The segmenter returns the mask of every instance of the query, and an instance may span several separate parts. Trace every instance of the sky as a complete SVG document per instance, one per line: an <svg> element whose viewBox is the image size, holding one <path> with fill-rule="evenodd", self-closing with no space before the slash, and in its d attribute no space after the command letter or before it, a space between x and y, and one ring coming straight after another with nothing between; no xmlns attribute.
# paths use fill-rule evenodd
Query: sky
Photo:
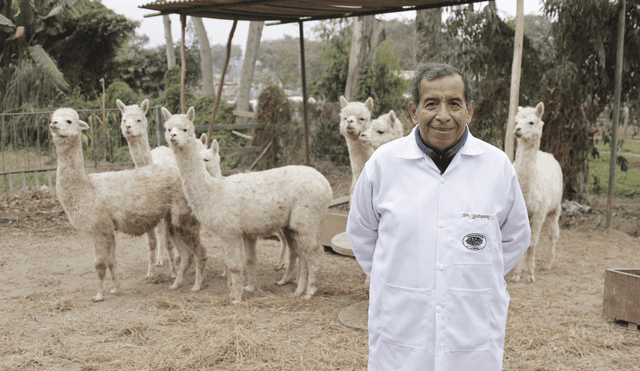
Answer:
<svg viewBox="0 0 640 371"><path fill-rule="evenodd" d="M125 15L130 20L140 21L141 25L137 28L136 33L149 37L149 48L165 44L163 18L158 16L145 18L143 17L156 12L138 7L149 3L153 0L101 0L102 4L119 14ZM211 44L227 44L233 21L210 19L204 18L203 21ZM286 34L293 37L299 37L299 25L296 23L283 25L265 26L263 31L262 40L271 40L283 38ZM249 21L239 21L232 41L233 45L241 45L243 51L247 40L249 25ZM501 17L515 17L516 9L516 0L496 0L498 11ZM179 14L170 15L174 43L180 41L181 35ZM540 14L540 0L524 0L524 14ZM415 11L406 11L408 12L392 13L376 16L380 19L407 18L415 18ZM311 21L304 24L305 39L311 30ZM489 2L475 3L475 7L484 6Z"/></svg>

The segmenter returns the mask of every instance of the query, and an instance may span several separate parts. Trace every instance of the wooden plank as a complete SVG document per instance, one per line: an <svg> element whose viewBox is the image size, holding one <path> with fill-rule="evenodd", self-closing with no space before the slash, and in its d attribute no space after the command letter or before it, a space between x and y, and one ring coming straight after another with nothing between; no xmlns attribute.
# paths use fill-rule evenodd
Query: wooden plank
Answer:
<svg viewBox="0 0 640 371"><path fill-rule="evenodd" d="M253 129L257 129L264 128L264 124L260 123L248 123L247 124L243 124L221 125L214 125L212 130L232 130ZM196 131L204 131L208 130L209 126L207 125L199 125L195 127Z"/></svg>
<svg viewBox="0 0 640 371"><path fill-rule="evenodd" d="M332 240L334 236L341 233L346 231L346 227L347 219L348 215L346 213L332 212L327 212L323 221L323 223L320 231L319 238L321 245L329 247L332 247Z"/></svg>
<svg viewBox="0 0 640 371"><path fill-rule="evenodd" d="M603 306L603 315L614 320L620 320L635 323L640 323L640 269L607 269L605 272L604 291Z"/></svg>
<svg viewBox="0 0 640 371"><path fill-rule="evenodd" d="M344 204L346 204L349 202L350 196L346 195L348 196L345 196L333 199L329 205L329 209L330 208Z"/></svg>
<svg viewBox="0 0 640 371"><path fill-rule="evenodd" d="M255 118L256 114L257 113L252 112L248 112L244 111L233 110L233 114L234 116L251 118Z"/></svg>

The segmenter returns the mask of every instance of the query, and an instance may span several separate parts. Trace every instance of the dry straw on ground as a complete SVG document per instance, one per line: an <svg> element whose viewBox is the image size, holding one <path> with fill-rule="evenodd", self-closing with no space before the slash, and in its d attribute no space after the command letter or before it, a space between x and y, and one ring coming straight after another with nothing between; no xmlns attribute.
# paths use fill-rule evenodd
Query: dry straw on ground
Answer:
<svg viewBox="0 0 640 371"><path fill-rule="evenodd" d="M145 281L146 246L143 238L117 237L122 293L110 296L102 303L89 302L96 288L91 240L76 233L62 217L52 218L25 206L10 216L0 209L0 218L17 219L16 223L0 223L0 370L365 370L368 356L367 333L342 326L337 318L341 309L367 298L362 285L364 276L353 259L326 252L316 295L308 301L290 296L296 285L275 286L282 273L273 269L280 249L277 241L265 240L258 243L259 275L263 291L247 295L243 304L231 306L225 277L219 277L223 267L221 250L210 247L205 289L195 294L189 291L192 272L187 276L185 288L175 291L169 290L168 267L159 267L157 280ZM535 284L508 284L511 300L505 343L504 370L518 371L553 370L640 370L640 331L622 326L602 316L603 285L605 268L640 268L640 239L617 231L590 228L563 229L557 249L558 256L552 270L538 269ZM538 262L546 259L546 250L538 251ZM25 213L32 215L29 223L24 222Z"/></svg>

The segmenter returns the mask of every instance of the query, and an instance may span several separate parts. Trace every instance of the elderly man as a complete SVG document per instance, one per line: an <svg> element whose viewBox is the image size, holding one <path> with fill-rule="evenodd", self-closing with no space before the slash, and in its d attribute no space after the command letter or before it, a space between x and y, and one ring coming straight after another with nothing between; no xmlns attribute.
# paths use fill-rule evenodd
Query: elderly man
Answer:
<svg viewBox="0 0 640 371"><path fill-rule="evenodd" d="M501 370L509 297L504 276L516 263L530 243L530 231L526 207L514 169L504 152L472 136L468 128L474 109L469 80L461 71L449 65L430 63L418 67L413 82L413 95L409 110L415 126L410 135L381 146L368 161L356 185L347 224L347 234L358 262L370 278L369 331L369 370L454 370Z"/></svg>

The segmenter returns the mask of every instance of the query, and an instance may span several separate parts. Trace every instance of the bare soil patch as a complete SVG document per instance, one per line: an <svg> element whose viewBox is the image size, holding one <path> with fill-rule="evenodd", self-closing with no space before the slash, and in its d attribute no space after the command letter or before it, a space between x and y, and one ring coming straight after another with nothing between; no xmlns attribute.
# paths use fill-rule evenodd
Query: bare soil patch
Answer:
<svg viewBox="0 0 640 371"><path fill-rule="evenodd" d="M247 294L242 305L230 305L226 277L221 277L224 266L221 250L205 232L203 238L209 256L203 290L194 294L189 291L194 279L192 271L187 275L184 287L172 291L168 266L158 267L154 280L146 280L146 247L144 239L118 235L117 240L121 293L108 296L104 302L94 303L89 300L95 294L97 280L93 265L92 241L72 228L56 198L49 193L31 192L15 198L0 196L0 369L7 370L205 370L365 370L368 356L367 333L342 326L337 316L343 308L366 299L368 293L362 285L365 277L354 259L326 251L317 294L310 301L291 296L296 285L275 286L283 272L274 268L280 248L277 240L258 241L260 292ZM640 240L637 236L639 205L618 204L612 230L604 230L602 200L597 200L591 213L564 217L556 262L551 270L537 269L535 284L509 283L511 299L505 346L504 370L640 370L640 330L621 326L602 316L604 270L610 268L640 268ZM326 173L334 189L335 198L348 193L349 172ZM547 257L543 247L537 254L539 262Z"/></svg>

